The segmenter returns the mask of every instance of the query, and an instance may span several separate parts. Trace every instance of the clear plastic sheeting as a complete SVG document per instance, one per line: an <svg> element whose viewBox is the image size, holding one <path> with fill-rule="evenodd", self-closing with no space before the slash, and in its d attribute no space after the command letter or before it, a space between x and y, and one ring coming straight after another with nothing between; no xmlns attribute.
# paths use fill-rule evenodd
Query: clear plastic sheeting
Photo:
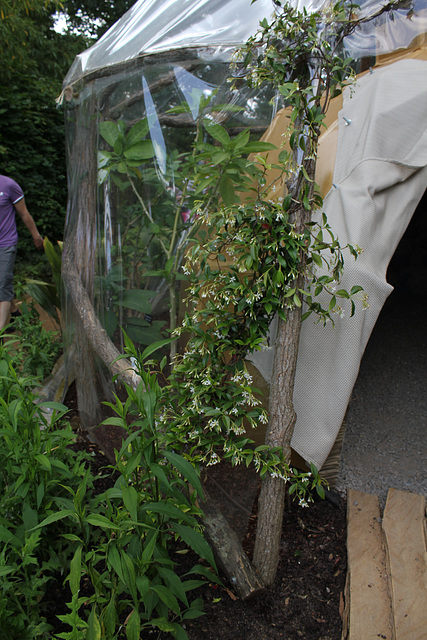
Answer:
<svg viewBox="0 0 427 640"><path fill-rule="evenodd" d="M252 6L249 0L234 0L230 2L221 0L140 0L92 47L77 57L65 80L65 85L75 81L82 75L107 65L112 65L131 60L143 54L152 54L174 49L192 47L225 48L229 58L230 50L246 41L248 37L255 33L262 18L271 16L274 10L273 0L257 0Z"/></svg>
<svg viewBox="0 0 427 640"><path fill-rule="evenodd" d="M215 48L217 57L221 51L223 58L228 59L235 47L240 45L256 32L260 21L274 13L275 6L272 0L257 0L252 4L247 0L171 0L140 0L94 45L77 57L65 79L65 86L77 80L82 76L95 70L135 59L139 56L186 48ZM427 9L426 0L416 0L409 6L382 14L372 22L363 24L346 40L346 47L350 55L355 58L379 55L410 46L418 34L426 33ZM369 0L359 3L359 18L377 14L386 3L382 0ZM311 13L328 4L319 0L294 0L290 3L300 10L305 9Z"/></svg>
<svg viewBox="0 0 427 640"><path fill-rule="evenodd" d="M188 180L188 164L185 160L203 118L220 123L233 136L249 127L258 139L266 130L274 115L270 90L231 89L228 79L230 74L229 64L220 59L206 61L198 52L186 51L178 56L151 56L140 60L138 66L122 69L105 77L93 78L77 93L66 93L66 124L68 145L70 197L66 225L63 274L66 287L66 320L69 338L69 349L84 355L78 365L77 383L81 388L79 410L90 424L96 421L101 401L108 397L111 387L107 367L123 349L123 329L141 351L154 342L167 338L184 313L185 284L182 263L192 229L194 202L198 197Z"/></svg>
<svg viewBox="0 0 427 640"><path fill-rule="evenodd" d="M356 59L384 55L403 49L419 46L420 36L424 36L427 32L427 0L416 0L408 6L397 9L392 12L386 12L371 20L360 25L353 34L345 39L345 46L350 56ZM363 4L363 12L372 15L379 11L379 2Z"/></svg>

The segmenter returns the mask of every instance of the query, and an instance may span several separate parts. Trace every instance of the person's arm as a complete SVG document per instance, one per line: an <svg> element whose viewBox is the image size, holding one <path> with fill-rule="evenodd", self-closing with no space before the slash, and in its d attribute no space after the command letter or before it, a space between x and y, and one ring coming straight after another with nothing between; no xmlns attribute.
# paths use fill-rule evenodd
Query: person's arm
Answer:
<svg viewBox="0 0 427 640"><path fill-rule="evenodd" d="M15 209L22 221L30 232L32 236L34 244L38 250L43 247L43 239L39 233L37 229L36 225L26 206L24 197L14 204Z"/></svg>

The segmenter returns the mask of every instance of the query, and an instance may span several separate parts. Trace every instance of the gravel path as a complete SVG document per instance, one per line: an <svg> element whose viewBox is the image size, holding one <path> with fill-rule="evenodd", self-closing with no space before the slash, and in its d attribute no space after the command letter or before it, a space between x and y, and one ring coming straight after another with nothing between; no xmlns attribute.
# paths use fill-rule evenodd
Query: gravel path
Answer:
<svg viewBox="0 0 427 640"><path fill-rule="evenodd" d="M346 428L339 475L336 490L344 494L347 487L379 495L381 506L385 503L387 492L390 487L427 495L427 398L426 393L427 371L427 314L426 268L421 262L420 256L425 255L425 244L423 253L418 254L412 245L412 252L404 254L402 272L402 256L400 257L398 286L385 305L366 349L359 374L347 412Z"/></svg>

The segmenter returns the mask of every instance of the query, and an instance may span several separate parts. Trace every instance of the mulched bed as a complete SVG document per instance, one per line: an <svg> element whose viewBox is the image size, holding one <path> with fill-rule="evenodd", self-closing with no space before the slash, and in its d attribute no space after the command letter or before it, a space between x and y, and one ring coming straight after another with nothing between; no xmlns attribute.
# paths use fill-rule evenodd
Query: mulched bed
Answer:
<svg viewBox="0 0 427 640"><path fill-rule="evenodd" d="M304 510L291 501L284 515L280 562L275 582L266 592L246 602L240 601L234 598L231 585L226 585L226 589L207 587L203 590L206 615L186 627L191 640L241 639L252 640L300 640L337 640L341 639L343 598L346 570L346 534L345 511L327 502L317 502ZM256 512L251 518L244 545L249 555L252 551L256 524Z"/></svg>
<svg viewBox="0 0 427 640"><path fill-rule="evenodd" d="M234 595L232 585L223 577L224 588L211 584L200 589L196 594L205 601L205 616L186 622L186 629L190 640L299 640L341 640L343 600L346 572L346 506L343 500L340 505L318 499L308 508L302 508L288 498L283 523L280 561L275 582L267 591L247 601L241 601ZM221 464L210 468L208 480L209 493L221 505L223 512L243 540L244 548L250 557L252 553L256 529L258 480L250 471ZM99 447L89 442L82 433L78 445L90 447L94 466L100 468L109 463ZM77 427L78 416L73 388L64 402L72 410L70 415ZM116 434L111 430L104 433L106 449L112 450ZM152 633L141 638L160 637ZM161 634L160 639L170 638L169 634Z"/></svg>

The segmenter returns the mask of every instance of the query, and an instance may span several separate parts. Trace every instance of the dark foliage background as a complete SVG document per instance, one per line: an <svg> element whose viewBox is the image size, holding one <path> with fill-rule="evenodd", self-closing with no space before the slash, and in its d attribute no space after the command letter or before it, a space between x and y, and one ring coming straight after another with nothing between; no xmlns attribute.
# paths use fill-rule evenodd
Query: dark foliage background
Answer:
<svg viewBox="0 0 427 640"><path fill-rule="evenodd" d="M61 5L55 0L3 0L0 18L0 116L0 173L10 176L20 184L24 191L27 205L43 236L47 235L53 243L62 239L67 199L64 117L62 108L57 106L56 101L61 92L63 80L75 56L95 41L96 37L115 22L133 3L128 0L117 2L88 0L84 3L68 0ZM18 268L22 268L26 276L32 274L34 265L40 261L41 254L34 249L30 236L24 226L19 223ZM54 29L56 10L63 12L68 16L67 30L58 34Z"/></svg>

